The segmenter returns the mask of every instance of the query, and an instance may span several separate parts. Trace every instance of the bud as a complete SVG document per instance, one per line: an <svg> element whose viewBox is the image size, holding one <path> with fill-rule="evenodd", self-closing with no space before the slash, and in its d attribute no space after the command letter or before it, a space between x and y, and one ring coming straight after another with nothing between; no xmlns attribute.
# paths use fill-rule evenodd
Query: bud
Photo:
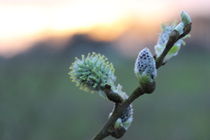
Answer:
<svg viewBox="0 0 210 140"><path fill-rule="evenodd" d="M157 75L157 73L156 64L152 54L151 53L148 48L144 48L144 49L140 51L135 63L134 71L141 85L149 82L149 83L154 81L154 80Z"/></svg>
<svg viewBox="0 0 210 140"><path fill-rule="evenodd" d="M190 17L188 13L184 11L182 11L181 16L181 21L175 28L175 30L179 32L180 35L183 34L185 26L191 23L192 22Z"/></svg>
<svg viewBox="0 0 210 140"><path fill-rule="evenodd" d="M155 48L155 53L157 58L160 57L160 56L163 52L169 39L170 35L173 30L177 30L180 34L183 32L182 26L183 28L183 22L181 25L181 23L176 26L174 25L165 25L162 30L163 30L160 35L157 43L154 48ZM170 50L167 54L165 58L164 57L164 62L166 62L173 57L177 55L182 45L183 45L186 43L182 40L184 39L179 39Z"/></svg>
<svg viewBox="0 0 210 140"><path fill-rule="evenodd" d="M125 111L124 111L120 117L120 119L119 117L115 123L114 128L118 128L122 127L126 130L129 128L133 120L133 109L132 105L131 105L127 107Z"/></svg>
<svg viewBox="0 0 210 140"><path fill-rule="evenodd" d="M177 30L179 34L180 35L184 33L184 26L185 26L183 22L180 22L175 28L176 32Z"/></svg>
<svg viewBox="0 0 210 140"><path fill-rule="evenodd" d="M183 11L181 13L181 18L182 22L186 25L192 23L192 22L191 18L187 12Z"/></svg>
<svg viewBox="0 0 210 140"><path fill-rule="evenodd" d="M121 127L122 127L126 130L128 129L131 124L133 120L133 109L132 105L129 105L127 108L117 120L115 123L114 128L119 129ZM122 87L119 83L114 89L113 91L116 93L118 93L125 101L128 97L128 95L124 92L122 91ZM109 118L112 115L113 111L109 114Z"/></svg>
<svg viewBox="0 0 210 140"><path fill-rule="evenodd" d="M159 57L162 53L164 50L169 39L169 37L174 28L174 27L173 25L169 26L165 25L163 26L162 27L162 32L160 33L158 41L154 48L155 48L156 57Z"/></svg>
<svg viewBox="0 0 210 140"><path fill-rule="evenodd" d="M70 67L70 73L69 71L70 79L74 82L75 82L77 86L81 89L86 91L102 93L105 85L107 84L111 86L111 87L114 86L114 82L116 81L116 78L114 74L114 68L112 64L113 63L110 63L106 57L100 54L97 54L93 52L94 53L90 53L85 57L83 54L81 59L76 58L72 65Z"/></svg>

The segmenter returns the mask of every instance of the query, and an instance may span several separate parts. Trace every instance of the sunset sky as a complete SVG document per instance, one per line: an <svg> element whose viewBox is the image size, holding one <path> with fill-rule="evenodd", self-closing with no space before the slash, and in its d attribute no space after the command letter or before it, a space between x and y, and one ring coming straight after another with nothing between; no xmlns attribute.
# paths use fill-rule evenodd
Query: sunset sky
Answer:
<svg viewBox="0 0 210 140"><path fill-rule="evenodd" d="M137 18L146 26L152 26L166 21L164 20L180 13L180 11L185 10L192 14L205 14L210 15L209 4L210 6L210 0L146 0L0 0L0 55L9 56L22 51L29 47L33 42L47 37L56 36L61 37L70 33L79 32L84 32L96 27L101 29L101 31L112 28L113 36L115 36L121 32L127 25L129 20L133 18ZM100 33L96 35L100 35Z"/></svg>

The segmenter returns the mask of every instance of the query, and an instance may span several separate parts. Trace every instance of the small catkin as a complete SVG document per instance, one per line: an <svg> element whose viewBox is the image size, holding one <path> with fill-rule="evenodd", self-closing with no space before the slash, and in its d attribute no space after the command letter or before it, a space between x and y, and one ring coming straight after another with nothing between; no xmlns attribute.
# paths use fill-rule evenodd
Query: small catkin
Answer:
<svg viewBox="0 0 210 140"><path fill-rule="evenodd" d="M97 54L93 52L94 53L90 53L85 57L86 56L82 55L81 59L76 58L72 65L70 67L70 73L69 71L70 79L74 82L75 82L77 86L81 89L85 91L89 91L93 93L96 92L100 93L103 89L106 84L109 84L110 86L114 86L114 82L116 81L116 76L115 78L114 71L115 71L112 63L110 63L106 57L100 54Z"/></svg>

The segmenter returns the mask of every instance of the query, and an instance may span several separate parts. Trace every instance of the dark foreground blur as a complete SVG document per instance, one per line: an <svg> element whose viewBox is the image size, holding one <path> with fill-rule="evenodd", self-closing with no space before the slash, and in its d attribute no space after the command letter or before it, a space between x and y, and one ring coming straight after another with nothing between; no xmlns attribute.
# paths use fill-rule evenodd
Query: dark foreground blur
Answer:
<svg viewBox="0 0 210 140"><path fill-rule="evenodd" d="M75 56L79 56L88 52L94 51L103 53L114 63L118 80L123 86L125 91L130 94L137 85L136 79L133 73L133 65L135 57L129 58L125 57L112 47L112 43L108 42L99 42L88 39L84 35L79 35L73 39L65 49L58 51L51 50L45 43L40 43L30 51L10 59L0 59L0 140L89 140L101 128L112 108L112 104L95 94L91 94L80 91L68 78L68 68L73 61ZM139 139L146 140L175 140L179 139L184 140L210 140L210 109L210 54L208 49L195 49L198 42L194 42L181 49L180 54L159 70L157 80L157 87L153 95L144 95L134 103L134 122L125 135L121 140L135 140Z"/></svg>

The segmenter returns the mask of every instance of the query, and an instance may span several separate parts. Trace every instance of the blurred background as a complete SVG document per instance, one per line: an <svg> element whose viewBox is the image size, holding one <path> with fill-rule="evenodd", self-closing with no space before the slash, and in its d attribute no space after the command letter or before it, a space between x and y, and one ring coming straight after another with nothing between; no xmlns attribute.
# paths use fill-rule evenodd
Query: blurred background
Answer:
<svg viewBox="0 0 210 140"><path fill-rule="evenodd" d="M134 122L125 135L121 140L135 140L139 139L150 140L164 140L162 139L175 140L179 139L186 140L210 140L210 84L210 17L209 0L175 0L177 1L169 0L0 0L0 140L88 140L99 131L110 113L113 105L96 94L90 94L79 90L69 79L68 73L70 64L74 61L74 57L78 57L92 51L101 53L108 57L114 64L118 81L129 95L137 85L137 81L133 73L134 62L139 50L145 47L153 48L156 43L160 30L161 24L180 20L179 15L183 9L190 14L193 22L192 27L191 38L186 40L187 45L182 48L178 56L174 58L158 71L157 83L157 87L153 95L145 95L134 102ZM113 140L110 136L108 139Z"/></svg>

